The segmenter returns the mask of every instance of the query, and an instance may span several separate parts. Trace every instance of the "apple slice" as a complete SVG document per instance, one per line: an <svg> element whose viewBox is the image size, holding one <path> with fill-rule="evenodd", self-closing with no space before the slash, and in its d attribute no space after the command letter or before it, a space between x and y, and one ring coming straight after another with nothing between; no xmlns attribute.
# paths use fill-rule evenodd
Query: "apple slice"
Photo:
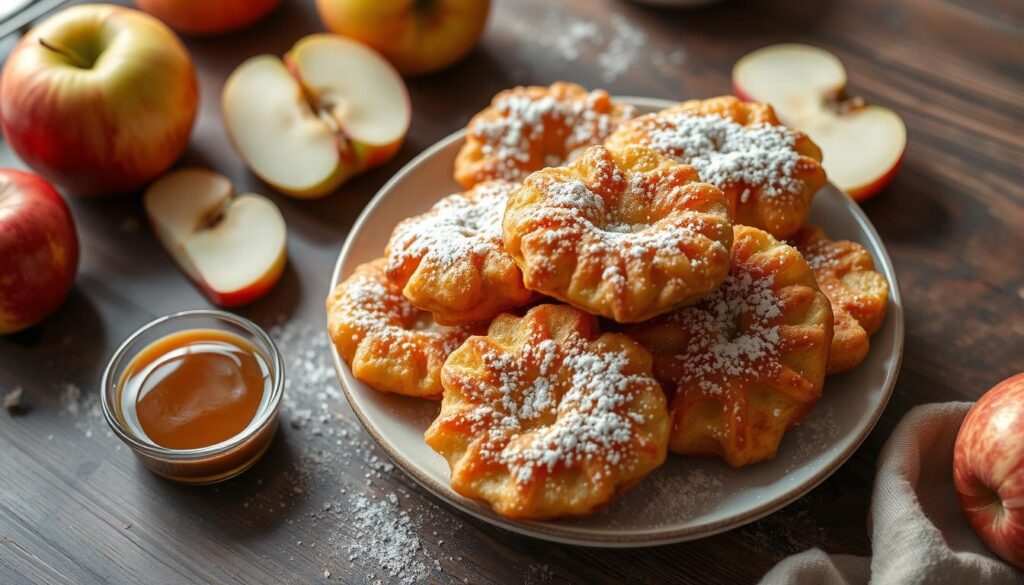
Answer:
<svg viewBox="0 0 1024 585"><path fill-rule="evenodd" d="M223 120L236 148L251 170L269 184L287 194L307 198L323 196L356 174L387 161L399 151L409 126L411 111L407 90L401 78L391 65L375 51L355 41L328 34L316 34L301 39L285 57L284 61L268 55L253 57L238 67L227 80L222 97Z"/></svg>
<svg viewBox="0 0 1024 585"><path fill-rule="evenodd" d="M153 183L145 192L144 204L147 215L159 239L182 269L214 303L223 306L236 306L253 301L268 291L280 279L286 260L286 229L284 219L275 204L262 196L251 194L235 196L230 181L222 175L205 169L189 168L170 173Z"/></svg>
<svg viewBox="0 0 1024 585"><path fill-rule="evenodd" d="M880 106L866 105L862 99L846 97L845 92L847 77L842 64L834 55L820 48L802 44L780 44L762 48L746 55L737 62L733 70L734 94L744 100L771 103L783 124L807 133L823 151L823 165L831 181L860 202L870 198L889 182L901 163L906 145L906 128L901 118L891 110Z"/></svg>

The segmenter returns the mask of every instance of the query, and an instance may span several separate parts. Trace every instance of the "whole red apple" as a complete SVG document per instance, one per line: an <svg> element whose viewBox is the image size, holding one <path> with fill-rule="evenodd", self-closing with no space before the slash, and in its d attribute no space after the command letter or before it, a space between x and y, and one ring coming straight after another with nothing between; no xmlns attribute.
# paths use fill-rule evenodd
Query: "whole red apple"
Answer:
<svg viewBox="0 0 1024 585"><path fill-rule="evenodd" d="M77 268L79 251L74 222L65 202L53 187L44 179L36 175L11 169L0 169L0 334L10 333L30 326L42 320L59 306L72 286Z"/></svg>
<svg viewBox="0 0 1024 585"><path fill-rule="evenodd" d="M137 6L155 16L173 28L181 32L194 35L214 35L242 28L257 21L267 14L278 4L279 0L134 0Z"/></svg>
<svg viewBox="0 0 1024 585"><path fill-rule="evenodd" d="M1024 569L1024 372L1001 382L984 394L970 410L963 422L955 443L953 467L954 482L963 508L974 530L990 549L1014 566Z"/></svg>
<svg viewBox="0 0 1024 585"><path fill-rule="evenodd" d="M88 4L68 8L46 19L24 36L8 59L0 76L0 123L11 146L28 165L53 182L81 195L113 194L136 189L164 172L186 148L198 103L197 82L189 54L175 34L158 20L137 10L110 5Z"/></svg>

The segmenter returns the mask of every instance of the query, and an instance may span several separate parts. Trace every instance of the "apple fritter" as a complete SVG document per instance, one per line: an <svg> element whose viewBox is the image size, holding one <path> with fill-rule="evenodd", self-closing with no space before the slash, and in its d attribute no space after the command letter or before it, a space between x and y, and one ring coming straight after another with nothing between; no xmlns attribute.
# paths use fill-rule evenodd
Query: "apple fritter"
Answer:
<svg viewBox="0 0 1024 585"><path fill-rule="evenodd" d="M812 409L821 393L833 330L833 319L828 299L818 288L811 268L795 248L780 242L761 229L735 225L731 268L725 282L713 293L698 303L631 328L628 333L653 352L655 377L672 392L670 411L673 422L669 448L675 453L721 457L735 468L773 458L784 434L801 422Z"/></svg>
<svg viewBox="0 0 1024 585"><path fill-rule="evenodd" d="M719 188L698 181L694 168L673 161L647 148L628 148L613 152L595 145L568 166L534 172L509 199L503 226L505 248L523 271L526 286L595 314L623 322L637 322L692 302L715 289L727 273L732 232L724 196Z"/></svg>
<svg viewBox="0 0 1024 585"><path fill-rule="evenodd" d="M789 237L799 230L806 221L814 195L826 182L826 175L820 164L822 151L804 134L782 126L770 105L743 102L732 96L688 101L653 114L645 115L623 123L604 143L612 150L637 145L649 147L679 162L695 166L701 180L723 189L728 200L733 223L758 227L779 238Z"/></svg>
<svg viewBox="0 0 1024 585"><path fill-rule="evenodd" d="M487 108L475 115L468 125L466 141L458 155L455 164L455 179L466 188L480 182L493 179L521 181L532 172L550 166L561 166L584 148L601 143L622 121L634 117L637 112L633 106L615 102L605 90L588 91L575 83L557 82L548 87L536 86L514 88L498 93Z"/></svg>
<svg viewBox="0 0 1024 585"><path fill-rule="evenodd" d="M333 290L326 302L329 334L340 355L349 365L355 377L377 391L427 398L440 398L443 391L440 379L441 367L448 355L472 334L483 330L483 326L440 327L433 324L429 313L418 309L402 296L400 288L385 276L385 259L381 258L357 267L353 274Z"/></svg>
<svg viewBox="0 0 1024 585"><path fill-rule="evenodd" d="M473 336L449 357L441 371L445 391L439 416L425 433L426 443L447 459L451 469L451 486L460 494L487 502L502 516L517 519L543 519L584 516L599 510L664 462L670 424L662 390L651 374L651 356L645 349L624 334L598 333L597 318L570 306L545 304L533 308L520 318L503 313L493 321L486 336Z"/></svg>

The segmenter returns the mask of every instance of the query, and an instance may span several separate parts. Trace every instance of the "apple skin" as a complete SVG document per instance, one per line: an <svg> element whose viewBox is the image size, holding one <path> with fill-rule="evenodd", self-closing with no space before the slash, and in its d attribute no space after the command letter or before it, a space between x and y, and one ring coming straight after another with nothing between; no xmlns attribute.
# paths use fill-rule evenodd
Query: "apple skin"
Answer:
<svg viewBox="0 0 1024 585"><path fill-rule="evenodd" d="M874 197L886 187L895 176L901 167L906 155L906 143L898 159L889 170L869 183L851 189L845 190L847 194L858 203L862 203ZM737 78L735 72L735 67L732 79L732 92L734 96L743 101L748 102L755 102L759 101L742 89L742 85Z"/></svg>
<svg viewBox="0 0 1024 585"><path fill-rule="evenodd" d="M287 251L283 249L271 269L259 280L247 287L236 291L224 292L214 290L203 281L196 281L197 286L216 304L225 308L232 308L248 304L260 298L270 291L280 280L287 262Z"/></svg>
<svg viewBox="0 0 1024 585"><path fill-rule="evenodd" d="M276 183L268 177L248 158L242 145L236 138L228 125L227 134L235 150L243 160L248 168L263 181L278 191L292 197L299 199L318 199L332 193L341 185L356 175L359 171L355 156L354 150L349 143L340 137L336 137L335 141L340 155L340 163L333 173L322 181L302 189L292 189ZM264 56L253 57L239 65L226 81L222 92L221 105L222 119L229 119L228 112L231 108L232 96L237 93L237 74L251 62ZM288 59L282 61L292 76L296 76L294 68L289 66Z"/></svg>
<svg viewBox="0 0 1024 585"><path fill-rule="evenodd" d="M137 6L161 20L174 29L185 34L201 36L221 34L243 28L261 19L279 4L279 0L134 0Z"/></svg>
<svg viewBox="0 0 1024 585"><path fill-rule="evenodd" d="M38 175L11 169L0 169L0 334L12 333L36 324L57 309L69 292L74 281L79 259L79 246L74 223L66 203L49 183Z"/></svg>
<svg viewBox="0 0 1024 585"><path fill-rule="evenodd" d="M901 167L906 155L906 149L905 147L897 162L885 173L870 183L855 189L848 190L846 193L853 199L859 203L862 203L872 198L888 185ZM757 102L750 95L743 91L735 78L732 79L732 92L734 96L743 101L748 102Z"/></svg>
<svg viewBox="0 0 1024 585"><path fill-rule="evenodd" d="M473 49L482 35L490 8L490 0L317 0L317 7L324 25L329 31L361 41L379 51L404 75L421 75L448 67L463 57Z"/></svg>
<svg viewBox="0 0 1024 585"><path fill-rule="evenodd" d="M135 190L168 169L186 148L198 105L198 90L194 69L188 52L172 31L155 18L136 10L110 5L85 5L70 7L46 19L23 38L8 59L0 77L0 123L10 145L26 164L53 182L78 195L89 196L116 194ZM41 40L79 55L74 57L43 47ZM87 69L74 64L78 60L93 63Z"/></svg>
<svg viewBox="0 0 1024 585"><path fill-rule="evenodd" d="M739 99L745 102L753 102L757 100L752 99L751 96L742 90L735 77L732 77L732 94Z"/></svg>
<svg viewBox="0 0 1024 585"><path fill-rule="evenodd" d="M292 197L306 199L327 196L352 177L387 162L397 154L404 143L411 120L411 104L407 86L394 66L377 51L361 42L334 34L318 33L301 38L281 59L271 55L254 56L240 64L226 80L221 97L221 113L230 141L250 171L276 190ZM278 129L282 125L289 125L286 135L293 148L313 148L305 166L295 166L296 159L283 156L277 135L261 132L268 128ZM268 118L275 120L273 126L261 122Z"/></svg>
<svg viewBox="0 0 1024 585"><path fill-rule="evenodd" d="M874 197L888 185L900 169L906 156L906 149L904 149L899 158L891 169L871 183L858 188L847 191L847 194L858 203L862 203Z"/></svg>
<svg viewBox="0 0 1024 585"><path fill-rule="evenodd" d="M1024 570L1024 372L999 383L982 396L967 414L958 433L954 449L953 477L962 507L973 529L987 546L1006 561Z"/></svg>

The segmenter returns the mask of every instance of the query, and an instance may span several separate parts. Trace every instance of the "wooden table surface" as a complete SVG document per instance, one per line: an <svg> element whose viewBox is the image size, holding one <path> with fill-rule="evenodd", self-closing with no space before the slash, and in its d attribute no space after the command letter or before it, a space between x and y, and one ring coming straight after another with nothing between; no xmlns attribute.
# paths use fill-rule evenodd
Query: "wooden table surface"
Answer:
<svg viewBox="0 0 1024 585"><path fill-rule="evenodd" d="M1016 0L736 1L694 11L665 11L618 1L497 0L482 45L460 64L442 73L409 81L415 118L406 144L395 161L351 182L321 201L300 201L274 194L246 171L230 148L218 117L220 89L228 72L250 54L283 53L301 35L322 29L311 2L287 0L269 19L239 34L219 39L187 39L201 82L202 108L184 163L207 165L232 177L238 187L271 195L284 211L289 228L290 263L282 282L268 296L237 312L275 330L285 355L291 384L281 434L263 460L243 476L215 487L180 487L147 473L108 431L97 409L98 378L113 349L134 329L160 314L209 305L178 271L143 223L138 196L71 202L84 252L76 285L64 307L37 328L0 339L0 391L22 386L32 410L21 416L0 416L0 583L187 583L437 582L506 583L741 583L755 581L784 556L815 546L836 553L869 554L866 520L876 455L898 419L917 403L974 399L991 385L1024 369L1024 10ZM496 529L441 504L391 465L365 434L339 393L324 342L322 303L335 257L356 215L393 172L424 148L461 126L501 88L566 79L617 93L679 99L729 93L731 64L751 49L780 41L804 41L828 48L846 63L853 91L901 113L910 131L904 166L886 192L864 206L895 261L906 304L906 352L893 399L863 447L826 482L792 505L756 523L700 541L639 550L599 550L546 543ZM4 144L0 164L21 167Z"/></svg>

